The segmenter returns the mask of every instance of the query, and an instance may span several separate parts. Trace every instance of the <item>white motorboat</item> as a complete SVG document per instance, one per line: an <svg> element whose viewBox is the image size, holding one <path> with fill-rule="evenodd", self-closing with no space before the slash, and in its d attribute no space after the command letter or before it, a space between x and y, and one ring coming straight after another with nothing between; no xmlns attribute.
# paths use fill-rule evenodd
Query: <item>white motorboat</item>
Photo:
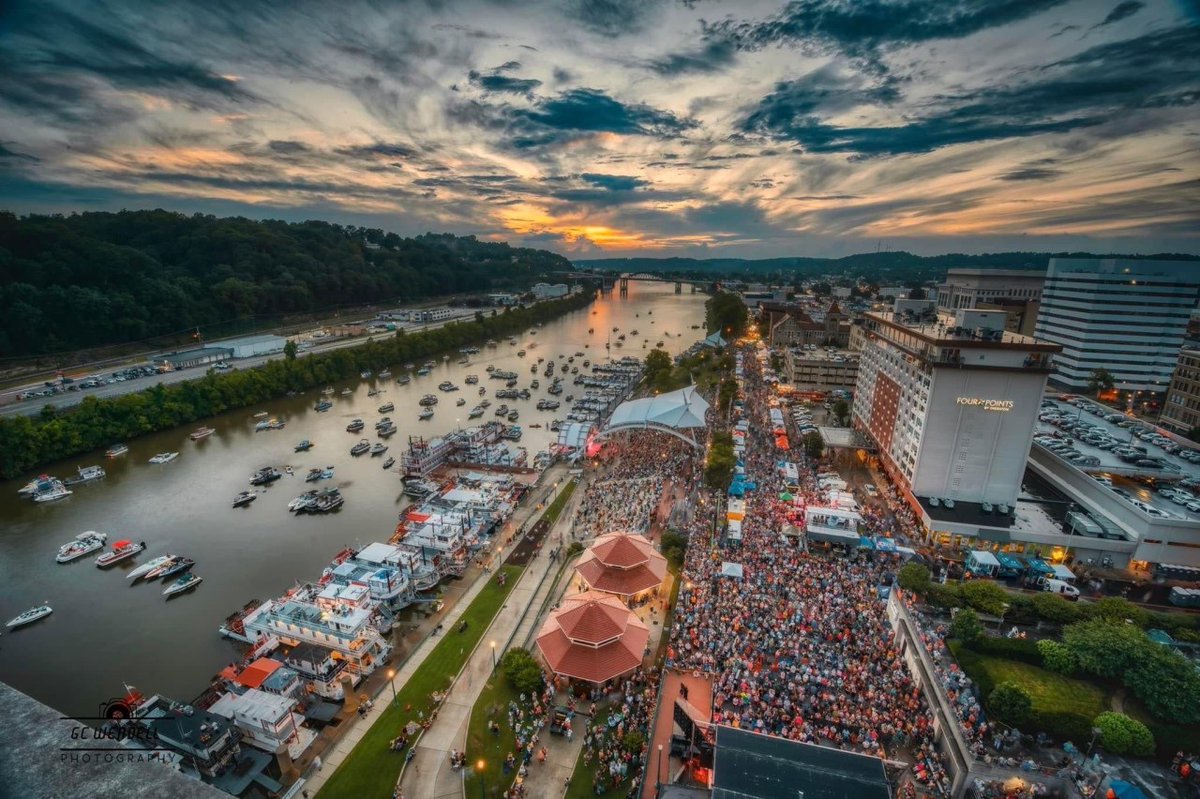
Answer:
<svg viewBox="0 0 1200 799"><path fill-rule="evenodd" d="M419 420L428 420L434 416L434 412L431 408L427 408L418 415Z"/></svg>
<svg viewBox="0 0 1200 799"><path fill-rule="evenodd" d="M162 453L159 453L149 459L149 463L156 464L163 464L168 463L174 460L179 456L179 452L166 452Z"/></svg>
<svg viewBox="0 0 1200 799"><path fill-rule="evenodd" d="M59 564L67 563L103 547L107 538L106 534L93 531L87 531L76 536L75 540L60 547L56 559Z"/></svg>
<svg viewBox="0 0 1200 799"><path fill-rule="evenodd" d="M112 445L106 452L104 457L109 458L115 458L128 452L128 446L122 443Z"/></svg>
<svg viewBox="0 0 1200 799"><path fill-rule="evenodd" d="M136 580L151 571L173 560L176 557L172 555L163 555L152 559L146 563L137 567L128 573L127 578Z"/></svg>
<svg viewBox="0 0 1200 799"><path fill-rule="evenodd" d="M165 596L170 596L195 587L204 579L190 572L185 574L165 588L162 593Z"/></svg>
<svg viewBox="0 0 1200 799"><path fill-rule="evenodd" d="M106 477L106 471L101 467L97 465L77 468L77 476L69 478L63 481L65 486L72 486L91 482L102 479Z"/></svg>
<svg viewBox="0 0 1200 799"><path fill-rule="evenodd" d="M114 543L113 549L99 556L95 561L96 567L105 568L139 553L144 550L146 546L144 542L135 543L128 539L124 539Z"/></svg>
<svg viewBox="0 0 1200 799"><path fill-rule="evenodd" d="M253 491L243 491L236 496L232 503L232 507L236 508L248 505L253 502L258 498L258 494Z"/></svg>
<svg viewBox="0 0 1200 799"><path fill-rule="evenodd" d="M73 492L65 487L64 483L54 478L49 484L43 488L39 487L38 492L33 495L34 502L42 503L56 501L70 496Z"/></svg>
<svg viewBox="0 0 1200 799"><path fill-rule="evenodd" d="M11 628L17 628L29 624L47 616L53 612L52 608L48 605L42 605L24 612L7 622L6 627Z"/></svg>
<svg viewBox="0 0 1200 799"><path fill-rule="evenodd" d="M191 433L189 437L194 441L197 441L210 436L217 431L212 427L202 426Z"/></svg>

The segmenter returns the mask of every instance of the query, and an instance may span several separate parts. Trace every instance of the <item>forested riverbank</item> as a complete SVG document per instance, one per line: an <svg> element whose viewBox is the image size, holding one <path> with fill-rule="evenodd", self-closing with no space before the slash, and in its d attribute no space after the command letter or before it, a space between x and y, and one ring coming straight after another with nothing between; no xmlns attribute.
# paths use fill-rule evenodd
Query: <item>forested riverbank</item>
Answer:
<svg viewBox="0 0 1200 799"><path fill-rule="evenodd" d="M473 320L413 334L398 333L394 338L370 341L361 345L300 357L274 360L255 368L221 374L210 372L194 380L171 385L158 385L143 391L108 399L86 398L73 410L59 413L47 408L40 416L0 418L0 477L8 479L60 459L109 446L115 442L193 422L232 409L250 406L284 395L351 378L366 369L376 370L441 354L466 345L513 334L589 305L595 295L585 292L523 308L510 308L492 315L480 311Z"/></svg>

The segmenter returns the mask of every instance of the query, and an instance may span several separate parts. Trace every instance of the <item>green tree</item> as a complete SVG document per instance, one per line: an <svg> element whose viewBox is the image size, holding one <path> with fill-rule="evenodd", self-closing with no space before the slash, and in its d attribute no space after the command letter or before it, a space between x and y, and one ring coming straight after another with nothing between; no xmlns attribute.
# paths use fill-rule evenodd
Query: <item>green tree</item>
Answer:
<svg viewBox="0 0 1200 799"><path fill-rule="evenodd" d="M647 374L653 374L664 370L668 370L673 367L673 363L669 354L663 350L655 349L648 353L645 359L645 370Z"/></svg>
<svg viewBox="0 0 1200 799"><path fill-rule="evenodd" d="M1078 668L1078 662L1073 652L1066 645L1051 639L1045 639L1037 641L1037 648L1042 657L1044 666L1049 670L1066 675L1074 674Z"/></svg>
<svg viewBox="0 0 1200 799"><path fill-rule="evenodd" d="M1063 642L1076 657L1083 671L1105 678L1116 678L1134 666L1139 659L1147 655L1151 644L1142 631L1130 625L1111 622L1103 619L1076 623L1068 626L1063 630Z"/></svg>
<svg viewBox="0 0 1200 799"><path fill-rule="evenodd" d="M843 399L838 399L833 405L831 411L838 425L843 427L847 423L850 413L850 405Z"/></svg>
<svg viewBox="0 0 1200 799"><path fill-rule="evenodd" d="M988 697L988 708L991 713L1006 723L1013 726L1019 726L1023 724L1029 719L1032 709L1032 697L1026 689L1017 683L1010 681L1005 681L996 686Z"/></svg>
<svg viewBox="0 0 1200 799"><path fill-rule="evenodd" d="M1149 616L1148 612L1125 599L1120 597L1105 597L1091 604L1090 611L1094 617L1101 618L1116 622L1124 622L1128 620L1139 627L1144 627Z"/></svg>
<svg viewBox="0 0 1200 799"><path fill-rule="evenodd" d="M972 580L963 583L959 589L960 594L965 602L971 607L981 612L996 616L1002 615L1006 610L1010 597L1008 593L996 583L990 580Z"/></svg>
<svg viewBox="0 0 1200 799"><path fill-rule="evenodd" d="M285 343L283 352L286 360L290 362L295 360L297 356L298 347L295 341L290 339Z"/></svg>
<svg viewBox="0 0 1200 799"><path fill-rule="evenodd" d="M898 582L901 588L907 591L921 595L927 594L930 586L930 572L924 565L916 562L911 562L904 565L898 572Z"/></svg>
<svg viewBox="0 0 1200 799"><path fill-rule="evenodd" d="M715 431L709 449L706 463L704 476L706 484L711 488L721 490L728 488L736 466L736 455L734 451L731 433L723 431Z"/></svg>
<svg viewBox="0 0 1200 799"><path fill-rule="evenodd" d="M1099 368L1092 371L1088 379L1088 392L1096 396L1113 389L1115 382L1113 375L1106 369Z"/></svg>
<svg viewBox="0 0 1200 799"><path fill-rule="evenodd" d="M984 628L976 612L969 608L961 608L954 614L950 630L952 636L968 644L977 640L984 635Z"/></svg>
<svg viewBox="0 0 1200 799"><path fill-rule="evenodd" d="M501 668L507 679L514 688L523 693L532 694L541 689L544 681L544 676L541 668L530 652L524 648L516 647L507 652L501 660Z"/></svg>
<svg viewBox="0 0 1200 799"><path fill-rule="evenodd" d="M1195 665L1183 656L1160 645L1151 643L1123 675L1125 683L1138 697L1155 717L1177 724L1194 724L1200 722L1200 674Z"/></svg>
<svg viewBox="0 0 1200 799"><path fill-rule="evenodd" d="M634 729L626 733L622 741L626 751L632 754L636 754L640 752L645 742L645 736L640 730Z"/></svg>
<svg viewBox="0 0 1200 799"><path fill-rule="evenodd" d="M804 435L802 441L805 453L808 458L813 461L819 460L824 453L825 443L820 433L815 430Z"/></svg>
<svg viewBox="0 0 1200 799"><path fill-rule="evenodd" d="M926 293L923 287L919 286L914 286L908 293L908 299L917 300L922 300L926 299Z"/></svg>
<svg viewBox="0 0 1200 799"><path fill-rule="evenodd" d="M1100 730L1099 743L1111 754L1122 755L1149 756L1155 752L1155 740L1149 728L1143 723L1124 714L1113 712L1105 712L1098 715L1093 722L1095 728Z"/></svg>
<svg viewBox="0 0 1200 799"><path fill-rule="evenodd" d="M1039 592L1032 597L1031 601L1035 613L1044 620L1060 624L1070 623L1079 619L1079 613L1075 604L1057 595L1046 592Z"/></svg>
<svg viewBox="0 0 1200 799"><path fill-rule="evenodd" d="M661 549L662 553L672 567L677 570L681 568L689 540L684 536L672 530L667 530L662 533L661 540Z"/></svg>
<svg viewBox="0 0 1200 799"><path fill-rule="evenodd" d="M719 291L706 301L706 328L709 333L718 332L728 341L741 336L745 333L749 318L748 309L739 295L729 292Z"/></svg>

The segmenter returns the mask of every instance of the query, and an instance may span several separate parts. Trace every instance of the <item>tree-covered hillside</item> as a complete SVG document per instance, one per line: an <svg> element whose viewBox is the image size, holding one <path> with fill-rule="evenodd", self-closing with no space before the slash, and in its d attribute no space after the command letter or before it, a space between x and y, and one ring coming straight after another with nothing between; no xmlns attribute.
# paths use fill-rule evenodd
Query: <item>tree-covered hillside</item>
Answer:
<svg viewBox="0 0 1200 799"><path fill-rule="evenodd" d="M155 211L19 217L0 211L0 356L20 356L139 340L250 316L273 316L401 298L405 301L455 293L527 286L543 273L571 268L568 260L549 252L443 234L406 238L375 229L347 227L316 221L297 224Z"/></svg>

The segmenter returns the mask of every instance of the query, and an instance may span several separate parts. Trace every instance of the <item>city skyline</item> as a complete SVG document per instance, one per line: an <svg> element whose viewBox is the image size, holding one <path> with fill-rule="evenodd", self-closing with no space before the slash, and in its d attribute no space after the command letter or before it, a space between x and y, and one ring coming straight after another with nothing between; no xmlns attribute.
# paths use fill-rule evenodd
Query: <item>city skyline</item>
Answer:
<svg viewBox="0 0 1200 799"><path fill-rule="evenodd" d="M1200 174L1196 127L1200 79L1196 3L1167 0L950 2L849 4L830 0L749 3L580 1L559 4L427 3L380 5L181 3L164 10L141 4L10 4L0 34L7 81L0 88L0 207L23 213L149 208L296 220L318 218L411 234L441 230L551 249L572 257L649 256L723 257L836 256L884 247L922 253L997 251L1200 252Z"/></svg>

